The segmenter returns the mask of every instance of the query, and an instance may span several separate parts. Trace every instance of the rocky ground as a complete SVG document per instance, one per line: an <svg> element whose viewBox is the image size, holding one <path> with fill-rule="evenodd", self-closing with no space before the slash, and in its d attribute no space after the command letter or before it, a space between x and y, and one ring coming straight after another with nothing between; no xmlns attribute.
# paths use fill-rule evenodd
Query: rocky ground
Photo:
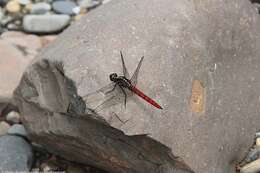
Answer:
<svg viewBox="0 0 260 173"><path fill-rule="evenodd" d="M57 34L61 32L72 23L77 21L91 10L105 3L109 2L109 0L76 0L74 1L62 0L0 0L0 56L1 54L0 63L0 102L8 100L11 96L14 89L17 85L25 68L29 63L38 53L44 47L56 39ZM5 170L12 171L64 171L70 173L97 172L103 172L85 165L80 165L66 161L51 154L46 151L40 146L29 141L24 127L21 122L19 113L9 110L9 105L0 105L0 165L0 172ZM257 173L260 169L260 134L257 133L255 142L245 159L237 168L241 173ZM252 1L256 8L260 11L260 2L256 1Z"/></svg>
<svg viewBox="0 0 260 173"><path fill-rule="evenodd" d="M1 83L0 90L1 94L0 98L0 102L5 102L9 100L15 87L16 87L25 68L29 63L38 53L43 48L56 39L57 35L64 30L67 26L76 21L93 9L109 1L105 1L85 0L72 1L32 0L0 0L0 53L1 57L0 62L1 70L0 77ZM40 146L29 141L25 129L20 120L20 115L11 108L7 105L1 103L0 108L0 165L0 171L35 171L33 172L64 171L74 173L85 173L83 172L99 173L104 172L97 169L69 162L47 152Z"/></svg>
<svg viewBox="0 0 260 173"><path fill-rule="evenodd" d="M60 32L70 24L81 18L85 14L92 9L109 1L95 0L79 0L73 1L57 0L59 1L51 0L0 0L0 33L7 31L14 30L24 31L26 32L38 34L51 34Z"/></svg>

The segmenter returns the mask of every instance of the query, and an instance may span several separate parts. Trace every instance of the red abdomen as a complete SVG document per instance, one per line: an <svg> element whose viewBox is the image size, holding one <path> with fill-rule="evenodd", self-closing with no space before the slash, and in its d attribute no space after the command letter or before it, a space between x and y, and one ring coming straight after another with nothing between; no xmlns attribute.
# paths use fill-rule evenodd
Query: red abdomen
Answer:
<svg viewBox="0 0 260 173"><path fill-rule="evenodd" d="M131 90L140 97L142 98L149 103L155 107L159 109L162 109L162 107L152 99L144 94L143 92L136 88L137 87L132 86Z"/></svg>

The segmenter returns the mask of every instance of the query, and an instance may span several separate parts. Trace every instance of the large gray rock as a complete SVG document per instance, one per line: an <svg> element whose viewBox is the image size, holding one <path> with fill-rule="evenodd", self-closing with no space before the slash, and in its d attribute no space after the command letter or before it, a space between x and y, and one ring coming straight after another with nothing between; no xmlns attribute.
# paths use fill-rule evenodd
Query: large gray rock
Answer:
<svg viewBox="0 0 260 173"><path fill-rule="evenodd" d="M1 159L0 166L0 171L29 171L32 165L33 161L33 155L31 146L22 138L17 136L2 136L0 139L0 161Z"/></svg>
<svg viewBox="0 0 260 173"><path fill-rule="evenodd" d="M134 70L140 57L146 56L140 71L138 87L160 103L164 109L158 111L135 96L129 100L125 109L122 103L98 112L115 127L119 128L128 134L141 134L146 133L155 139L172 148L174 154L180 156L196 173L234 173L236 165L243 157L253 141L253 134L259 129L260 119L259 115L260 65L260 47L259 32L260 28L259 17L256 10L248 0L230 0L225 2L217 0L190 1L186 0L163 0L159 2L155 0L128 0L124 1L116 0L94 11L65 31L53 45L41 53L40 58L49 58L53 60L63 60L66 75L75 80L79 93L83 96L100 88L110 82L108 76L112 72L121 72L121 65L119 51L122 50L125 56L125 60L130 72ZM123 123L114 116L117 115L122 120L127 122Z"/></svg>

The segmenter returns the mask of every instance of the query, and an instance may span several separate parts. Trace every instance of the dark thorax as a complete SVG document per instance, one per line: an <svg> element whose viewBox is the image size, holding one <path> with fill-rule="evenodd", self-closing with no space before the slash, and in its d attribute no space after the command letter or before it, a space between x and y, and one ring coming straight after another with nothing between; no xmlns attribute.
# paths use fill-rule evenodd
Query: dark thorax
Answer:
<svg viewBox="0 0 260 173"><path fill-rule="evenodd" d="M124 76L118 76L116 73L112 73L110 76L110 80L114 82L120 86L127 88L131 90L132 87L131 82L131 81Z"/></svg>

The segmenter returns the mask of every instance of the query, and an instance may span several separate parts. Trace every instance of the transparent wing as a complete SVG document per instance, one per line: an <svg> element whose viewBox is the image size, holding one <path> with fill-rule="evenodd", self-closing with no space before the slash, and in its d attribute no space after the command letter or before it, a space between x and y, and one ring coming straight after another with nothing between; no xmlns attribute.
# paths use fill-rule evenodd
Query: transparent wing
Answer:
<svg viewBox="0 0 260 173"><path fill-rule="evenodd" d="M83 100L84 100L86 104L90 105L90 106L103 99L104 99L105 93L114 87L115 84L113 83L111 83L95 91L84 96L83 95Z"/></svg>
<svg viewBox="0 0 260 173"><path fill-rule="evenodd" d="M122 53L122 51L120 51L121 58L122 62L123 72L124 76L128 79L130 79L130 76L125 65L124 59Z"/></svg>
<svg viewBox="0 0 260 173"><path fill-rule="evenodd" d="M142 64L142 62L144 58L144 56L142 57L141 58L135 71L132 77L131 76L131 80L130 80L132 85L135 86L136 86L138 78L139 71Z"/></svg>
<svg viewBox="0 0 260 173"><path fill-rule="evenodd" d="M101 111L102 110L107 109L117 104L124 103L125 96L120 87L114 83L110 83L110 84L103 87L92 93L85 95L83 98L87 106L87 107L91 109L97 113ZM127 89L124 89L127 94L127 98L132 95L132 92Z"/></svg>

